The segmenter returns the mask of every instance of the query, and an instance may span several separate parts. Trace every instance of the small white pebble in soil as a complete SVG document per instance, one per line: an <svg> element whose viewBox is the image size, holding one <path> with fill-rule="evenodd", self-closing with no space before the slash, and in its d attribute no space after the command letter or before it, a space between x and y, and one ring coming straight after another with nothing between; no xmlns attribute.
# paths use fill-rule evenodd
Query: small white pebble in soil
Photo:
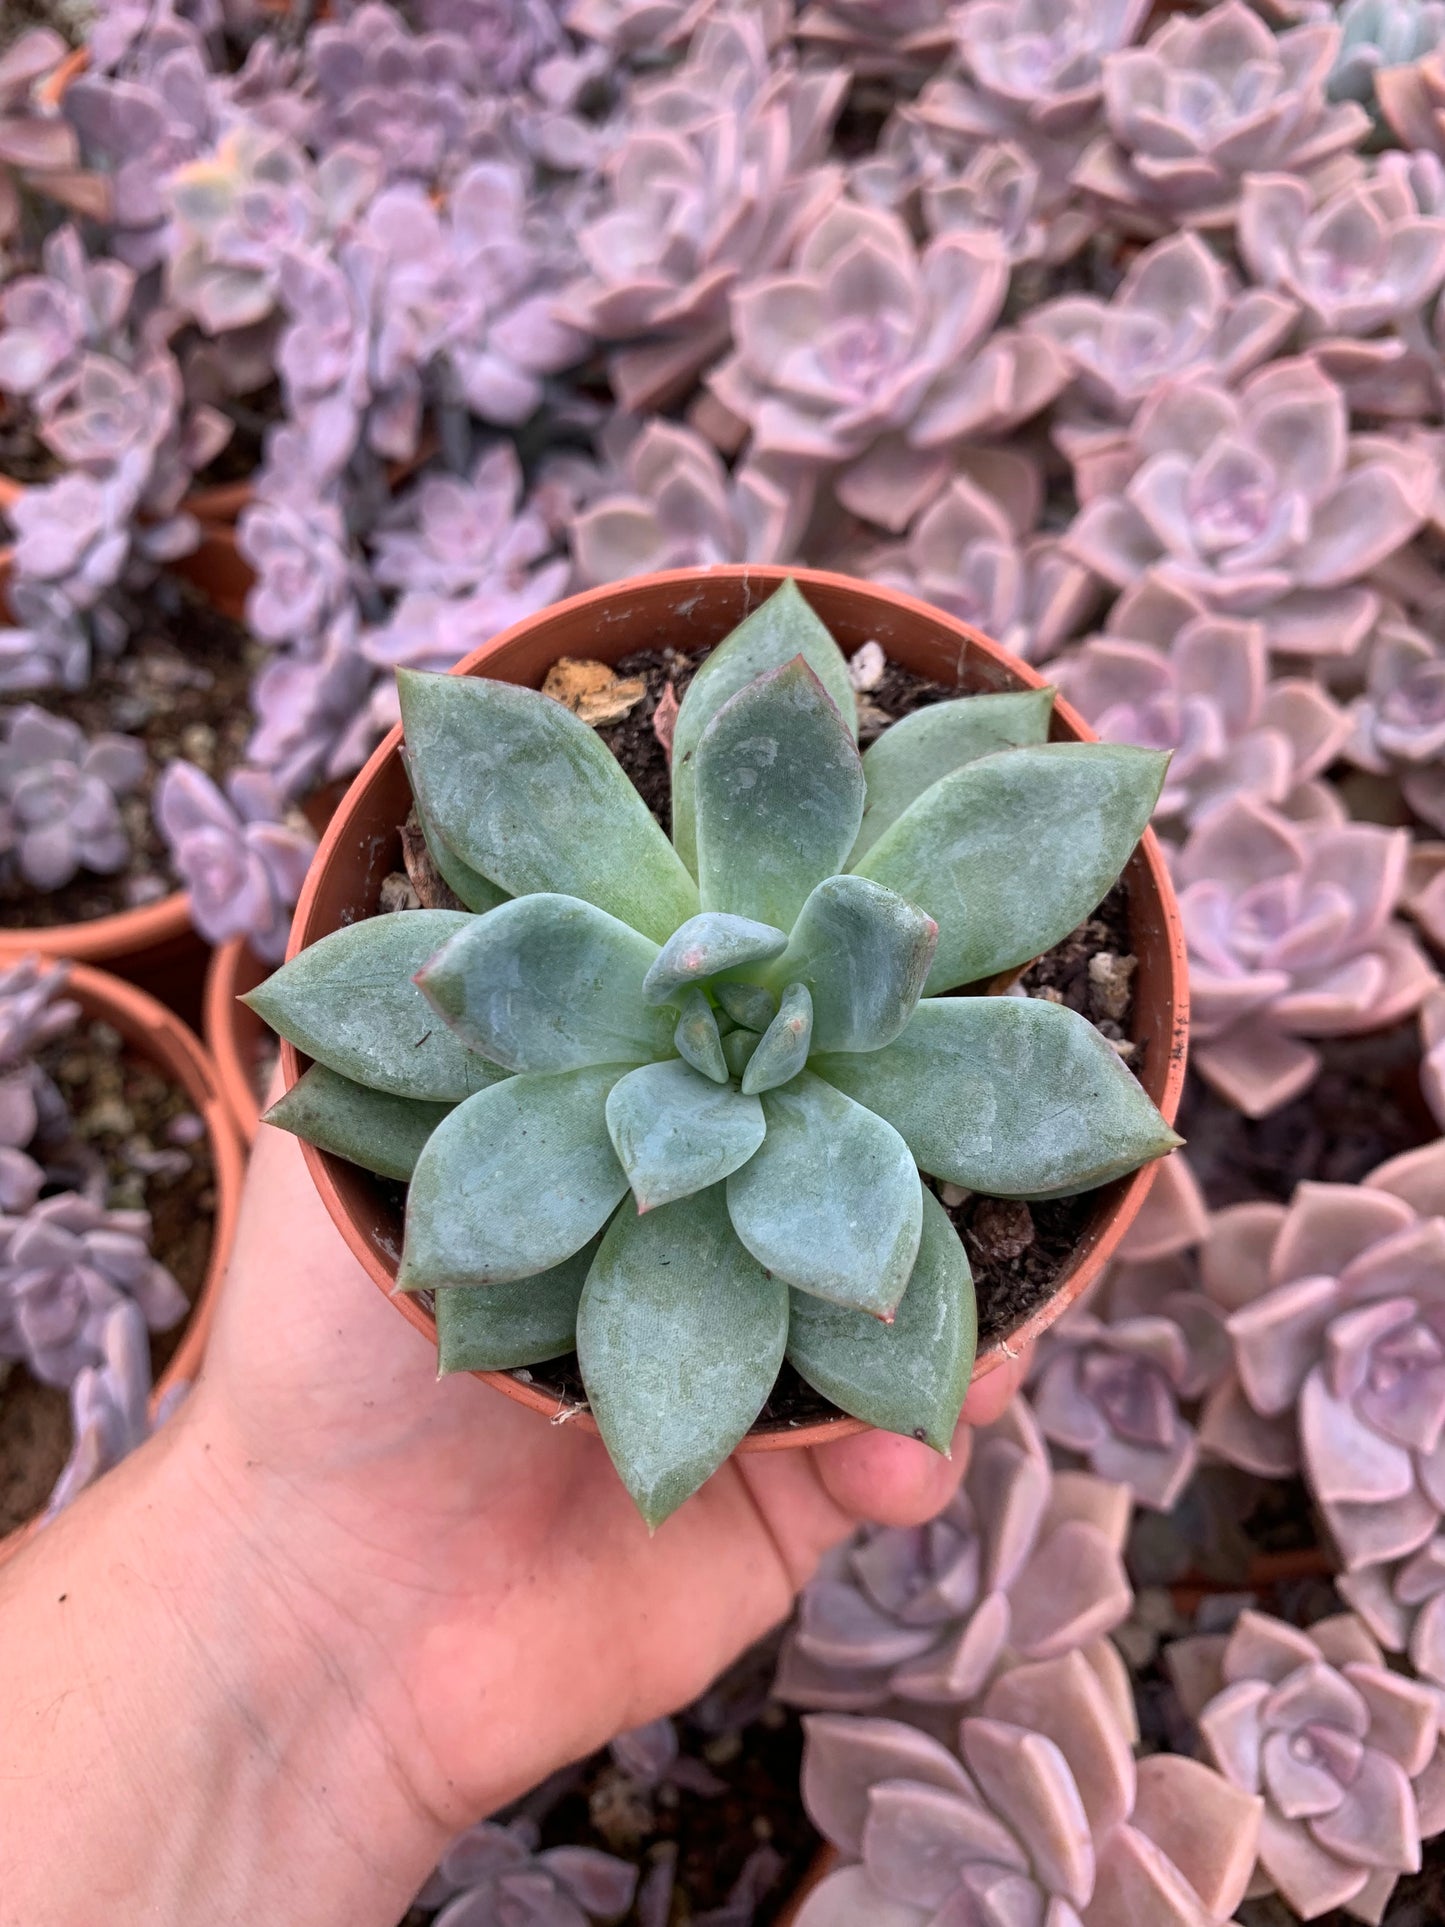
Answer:
<svg viewBox="0 0 1445 1927"><path fill-rule="evenodd" d="M1108 951L1100 951L1089 959L1088 966L1092 1003L1099 1016L1116 1021L1122 1020L1128 1011L1133 977L1137 968L1137 959L1131 955L1124 956Z"/></svg>
<svg viewBox="0 0 1445 1927"><path fill-rule="evenodd" d="M963 1205L972 1195L971 1191L955 1183L945 1181L940 1183L938 1195L942 1204L947 1208L952 1209Z"/></svg>
<svg viewBox="0 0 1445 1927"><path fill-rule="evenodd" d="M383 879L379 893L378 908L381 913L386 914L420 908L420 900L405 873L398 871L390 874Z"/></svg>
<svg viewBox="0 0 1445 1927"><path fill-rule="evenodd" d="M863 644L848 663L847 670L848 678L855 691L870 691L877 688L886 671L887 659L877 640L869 640Z"/></svg>

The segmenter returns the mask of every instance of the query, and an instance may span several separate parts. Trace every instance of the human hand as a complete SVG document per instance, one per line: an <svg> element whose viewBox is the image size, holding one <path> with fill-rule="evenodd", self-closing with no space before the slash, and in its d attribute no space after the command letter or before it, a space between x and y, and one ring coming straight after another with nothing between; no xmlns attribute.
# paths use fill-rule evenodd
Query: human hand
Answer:
<svg viewBox="0 0 1445 1927"><path fill-rule="evenodd" d="M97 1541L113 1581L120 1556L142 1592L166 1590L169 1622L189 1657L170 1697L208 1690L266 1761L263 1833L272 1869L307 1868L313 1909L274 1913L246 1886L248 1918L391 1923L450 1835L612 1735L693 1699L730 1660L782 1618L823 1552L864 1517L902 1525L928 1519L949 1500L966 1458L963 1425L950 1463L913 1441L873 1432L815 1449L735 1456L651 1538L596 1437L548 1423L467 1376L437 1382L433 1351L372 1286L324 1212L294 1139L263 1128L253 1157L233 1262L199 1385L160 1436L49 1531L14 1571L44 1552L70 1594L64 1558L93 1566ZM993 1419L1017 1384L1018 1366L979 1381L964 1411L973 1424ZM241 1919L215 1900L255 1874L207 1870L208 1921ZM253 1812L225 1865L254 1861L257 1823ZM339 1864L330 1894L318 1873L316 1828ZM128 1763L124 1779L157 1775L155 1748ZM170 1922L163 1905L142 1917Z"/></svg>

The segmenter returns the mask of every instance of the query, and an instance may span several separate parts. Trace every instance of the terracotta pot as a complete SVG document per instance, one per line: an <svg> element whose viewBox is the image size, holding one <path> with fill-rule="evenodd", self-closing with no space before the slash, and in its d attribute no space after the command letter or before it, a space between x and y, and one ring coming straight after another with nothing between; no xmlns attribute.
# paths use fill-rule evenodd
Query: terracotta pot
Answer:
<svg viewBox="0 0 1445 1927"><path fill-rule="evenodd" d="M80 1004L85 1019L106 1021L138 1052L160 1068L185 1094L204 1123L215 1174L216 1205L211 1250L205 1275L179 1344L158 1377L151 1399L152 1414L171 1389L198 1376L237 1225L246 1161L240 1139L223 1098L214 1065L194 1034L168 1009L134 985L83 964L72 963L65 991ZM0 1562L11 1556L34 1528L26 1525L0 1541Z"/></svg>
<svg viewBox="0 0 1445 1927"><path fill-rule="evenodd" d="M91 921L36 929L0 929L0 962L42 948L47 954L102 965L160 996L188 1018L199 1021L201 984L208 947L192 928L187 895L178 890L158 902ZM172 565L173 571L207 595L223 614L240 621L252 573L237 551L234 530L218 525L205 525L196 551ZM0 551L0 598L8 575L9 551Z"/></svg>
<svg viewBox="0 0 1445 1927"><path fill-rule="evenodd" d="M204 992L204 1034L229 1114L245 1145L253 1142L260 1122L260 1106L253 1071L259 1050L273 1039L264 1022L239 999L264 979L272 967L259 960L243 938L224 943L212 952Z"/></svg>
<svg viewBox="0 0 1445 1927"><path fill-rule="evenodd" d="M789 575L799 584L846 654L875 638L889 656L911 670L974 693L1042 686L1044 679L978 632L910 597L844 576L813 570L734 566L653 575L577 595L517 624L464 659L454 670L536 687L561 655L611 661L666 642L685 648L718 642ZM293 921L288 958L344 923L373 912L382 878L400 865L398 828L411 803L399 756L401 730L394 727L354 781L319 846ZM1185 946L1174 897L1158 842L1148 832L1127 866L1132 947L1138 958L1135 1029L1144 1087L1170 1122L1176 1113L1184 1080L1188 1014ZM1154 1172L1148 1167L1099 1190L1094 1213L1050 1300L980 1351L976 1372L985 1374L1042 1332L1095 1280L1139 1209ZM328 1211L374 1282L390 1296L400 1251L400 1216L369 1174L312 1146L304 1146L307 1162ZM750 1433L741 1450L813 1444L866 1428L842 1416L808 1426ZM478 1374L509 1397L555 1418L556 1397L501 1373ZM1053 735L1058 740L1095 740L1078 714L1061 701L1055 705ZM400 1294L390 1301L433 1341L436 1327L427 1304ZM288 1089L305 1068L299 1052L283 1043L282 1064ZM590 1431L594 1423L584 1411L574 1421Z"/></svg>

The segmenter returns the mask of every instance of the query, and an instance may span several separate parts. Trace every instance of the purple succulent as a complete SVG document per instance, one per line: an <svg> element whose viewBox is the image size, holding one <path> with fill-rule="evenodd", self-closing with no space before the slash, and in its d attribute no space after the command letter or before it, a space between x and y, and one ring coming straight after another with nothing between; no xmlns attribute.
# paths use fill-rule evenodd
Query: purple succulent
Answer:
<svg viewBox="0 0 1445 1927"><path fill-rule="evenodd" d="M276 500L263 498L247 506L237 524L238 546L257 577L247 596L247 618L253 630L266 642L313 645L333 619L350 604L356 571L346 546L346 533L340 509L328 500Z"/></svg>
<svg viewBox="0 0 1445 1927"><path fill-rule="evenodd" d="M1308 1921L1339 1906L1363 1921L1380 1923L1399 1874L1420 1869L1422 1838L1445 1826L1445 1756L1440 1747L1441 1698L1435 1688L1392 1671L1361 1620L1347 1613L1302 1628L1248 1609L1229 1635L1205 1635L1176 1642L1165 1652L1182 1702L1197 1723L1207 1757L1240 1793L1264 1800L1258 1842L1260 1885L1278 1892L1295 1914Z"/></svg>
<svg viewBox="0 0 1445 1927"><path fill-rule="evenodd" d="M106 1317L122 1297L133 1301L152 1330L168 1330L187 1312L189 1302L169 1272L150 1256L150 1215L134 1211L108 1211L82 1195L68 1191L34 1203L24 1217L0 1221L0 1356L23 1362L41 1383L69 1387L83 1366L99 1364Z"/></svg>
<svg viewBox="0 0 1445 1927"><path fill-rule="evenodd" d="M726 1790L726 1784L702 1760L683 1752L676 1720L665 1716L614 1736L608 1748L612 1763L633 1785L651 1794L664 1787L706 1798L715 1797Z"/></svg>
<svg viewBox="0 0 1445 1927"><path fill-rule="evenodd" d="M513 1920L531 1927L586 1927L591 1920L615 1921L629 1910L637 1887L637 1869L630 1863L587 1847L567 1846L537 1851L537 1829L524 1817L507 1823L483 1821L454 1840L417 1900L422 1907L441 1907L432 1927L486 1927Z"/></svg>
<svg viewBox="0 0 1445 1927"><path fill-rule="evenodd" d="M570 527L574 562L579 583L588 586L657 570L744 561L777 562L791 558L809 505L807 491L778 481L753 462L731 476L713 448L693 431L659 419L650 421L625 449L617 466L614 490L603 482Z"/></svg>
<svg viewBox="0 0 1445 1927"><path fill-rule="evenodd" d="M120 330L130 306L135 281L132 271L116 260L88 260L76 229L68 223L47 237L42 250L43 275L21 275L9 281L0 297L0 388L14 396L33 397L37 412L43 417L68 389L82 349L108 353L120 348Z"/></svg>
<svg viewBox="0 0 1445 1927"><path fill-rule="evenodd" d="M123 868L131 851L118 803L140 785L147 768L145 747L136 739L107 732L88 741L78 725L26 703L0 718L0 862L40 892L62 888L81 868L107 875Z"/></svg>
<svg viewBox="0 0 1445 1927"><path fill-rule="evenodd" d="M1070 173L1100 123L1105 61L1134 40L1149 10L1147 0L970 0L953 15L959 72L947 72L930 81L918 99L918 121L961 149L997 137L1016 141L1042 170L1045 212L1052 218L1078 197L1069 186ZM1084 237L1092 223L1075 221L1071 247Z"/></svg>
<svg viewBox="0 0 1445 1927"><path fill-rule="evenodd" d="M1222 613L1255 617L1265 624L1272 649L1307 656L1348 655L1365 637L1379 610L1378 599L1363 579L1410 540L1430 509L1436 482L1435 462L1427 452L1380 436L1350 435L1345 397L1311 362L1296 358L1259 369L1236 394L1205 378L1164 384L1141 408L1130 431L1132 474L1117 499L1102 493L1087 501L1066 539L1075 556L1120 588L1155 579Z"/></svg>
<svg viewBox="0 0 1445 1927"><path fill-rule="evenodd" d="M1043 338L992 331L1008 290L1008 264L1000 241L990 234L949 233L930 241L920 256L900 219L880 210L839 201L803 236L792 271L755 281L740 291L734 303L735 352L709 380L726 409L751 426L756 456L832 472L834 489L845 508L890 530L899 531L948 479L951 449L970 437L1001 433L1034 414L1057 394L1066 372L1061 355Z"/></svg>
<svg viewBox="0 0 1445 1927"><path fill-rule="evenodd" d="M562 51L567 45L554 0L419 0L417 11L425 32L453 37L468 46L488 87L504 93L524 83L541 61Z"/></svg>
<svg viewBox="0 0 1445 1927"><path fill-rule="evenodd" d="M271 778L283 800L303 799L321 782L349 776L361 767L378 734L367 711L377 674L360 653L357 614L348 606L332 622L322 638L319 653L277 652L261 669L250 692L255 728L247 746L247 760Z"/></svg>
<svg viewBox="0 0 1445 1927"><path fill-rule="evenodd" d="M1338 27L1308 23L1275 35L1242 0L1226 0L1197 17L1171 16L1145 46L1115 52L1104 61L1103 84L1108 133L1093 144L1075 171L1073 180L1141 232L1158 235L1182 225L1227 226L1234 217L1244 176L1268 172L1296 174L1322 191L1348 171L1349 152L1369 129L1369 117L1355 101L1331 103L1325 90L1340 45Z"/></svg>
<svg viewBox="0 0 1445 1927"><path fill-rule="evenodd" d="M1330 75L1329 92L1332 99L1353 99L1370 109L1376 105L1376 80L1381 70L1412 66L1424 56L1434 51L1445 35L1445 4L1440 0L1347 0L1339 10L1340 48Z"/></svg>
<svg viewBox="0 0 1445 1927"><path fill-rule="evenodd" d="M1348 716L1318 684L1306 678L1269 679L1266 634L1262 624L1198 612L1156 596L1122 611L1118 603L1110 619L1126 623L1124 631L1099 635L1049 666L1048 675L1103 739L1174 752L1155 814L1155 823L1175 830L1191 827L1210 811L1238 796L1285 807L1290 815L1302 814L1290 804L1300 786L1317 778L1343 749L1351 727Z"/></svg>
<svg viewBox="0 0 1445 1927"><path fill-rule="evenodd" d="M1407 806L1434 829L1445 834L1445 650L1420 631L1397 619L1382 621L1371 642L1365 691L1351 704L1352 733L1344 748L1351 761L1376 775L1395 775Z"/></svg>
<svg viewBox="0 0 1445 1927"><path fill-rule="evenodd" d="M977 1434L960 1492L937 1520L916 1529L869 1527L831 1556L805 1591L782 1652L774 1693L789 1704L857 1713L895 1701L956 1707L975 1702L1009 1666L1082 1649L1100 1669L1117 1664L1105 1636L1127 1617L1133 1598L1121 1557L1131 1509L1126 1489L1082 1473L1053 1471L1040 1431L1024 1400L1017 1398L998 1422Z"/></svg>
<svg viewBox="0 0 1445 1927"><path fill-rule="evenodd" d="M33 582L13 576L7 592L13 624L0 626L0 695L29 694L55 688L78 689L84 687L90 676L91 644L85 624L63 589L57 585Z"/></svg>
<svg viewBox="0 0 1445 1927"><path fill-rule="evenodd" d="M916 1728L891 1720L820 1714L808 1720L802 1791L810 1817L846 1862L811 1893L797 1917L797 1927L1025 1927L1224 1926L1244 1895L1255 1857L1263 1801L1194 1760L1162 1754L1134 1761L1135 1716L1126 1676L1101 1680L1081 1652L1010 1670L993 1685L977 1716L962 1721L958 1755Z"/></svg>
<svg viewBox="0 0 1445 1927"><path fill-rule="evenodd" d="M1042 170L1026 149L1013 140L970 145L958 165L952 161L944 144L915 138L916 170L924 227L933 236L954 232L982 232L997 235L1012 266L1038 260L1055 263L1068 259L1087 237L1087 224L1048 205ZM860 178L876 187L879 179L876 160L854 170L853 180L860 199L874 198L857 187ZM897 207L903 197L901 182L886 203Z"/></svg>
<svg viewBox="0 0 1445 1927"><path fill-rule="evenodd" d="M562 15L570 32L604 47L614 56L654 56L686 40L720 0L566 0ZM770 35L769 45L781 35Z"/></svg>
<svg viewBox="0 0 1445 1927"><path fill-rule="evenodd" d="M868 576L921 598L975 626L1027 661L1039 661L1068 642L1095 612L1099 593L1093 576L1065 551L1058 539L1034 533L1043 494L1035 468L1025 460L1002 451L980 454L977 474L959 473L916 519L904 542L877 551L864 564Z"/></svg>
<svg viewBox="0 0 1445 1927"><path fill-rule="evenodd" d="M45 1182L45 1170L29 1153L37 1136L64 1108L52 1082L33 1060L40 1048L71 1029L81 1012L78 1003L61 995L70 971L65 963L46 963L36 955L0 968L0 1214L21 1214L31 1209Z"/></svg>
<svg viewBox="0 0 1445 1927"><path fill-rule="evenodd" d="M1294 326L1298 308L1292 300L1259 287L1238 291L1219 259L1195 236L1185 232L1139 252L1109 301L1089 294L1067 295L1041 306L1025 324L1054 342L1071 364L1078 397L1101 422L1128 422L1160 383L1203 375L1231 385L1278 350ZM1065 412L1055 426L1055 438L1075 462L1100 432L1089 420L1073 421Z"/></svg>
<svg viewBox="0 0 1445 1927"><path fill-rule="evenodd" d="M1040 1344L1032 1374L1032 1395L1040 1429L1051 1442L1083 1457L1098 1476L1119 1481L1140 1504L1164 1513L1173 1509L1197 1466L1198 1446L1192 1410L1224 1375L1231 1359L1221 1314L1197 1286L1187 1260L1177 1257L1115 1265L1099 1291L1051 1330Z"/></svg>
<svg viewBox="0 0 1445 1927"><path fill-rule="evenodd" d="M1438 1473L1445 1398L1445 1142L1438 1141L1379 1166L1361 1185L1304 1183L1287 1207L1260 1201L1214 1213L1200 1258L1204 1288L1225 1313L1234 1355L1232 1374L1214 1392L1201 1423L1202 1438L1214 1455L1269 1478L1302 1471L1348 1574L1409 1557L1439 1531L1443 1492Z"/></svg>
<svg viewBox="0 0 1445 1927"><path fill-rule="evenodd" d="M48 1500L44 1520L53 1518L87 1487L145 1441L152 1431L149 1405L152 1381L146 1320L135 1302L121 1297L102 1317L97 1340L100 1362L82 1366L70 1386L72 1450Z"/></svg>
<svg viewBox="0 0 1445 1927"><path fill-rule="evenodd" d="M752 92L755 73L770 71L760 26L741 16L699 37L691 60L642 106L637 121L607 163L604 210L583 226L578 241L588 274L568 291L564 310L579 326L602 341L626 344L609 358L609 373L620 408L630 413L650 409L690 386L700 369L728 346L731 329L729 298L743 279L781 267L799 235L812 228L839 191L840 172L814 166L811 153L821 115L824 135L842 99L839 84L820 102L800 93L804 84L782 67L762 92ZM688 76L707 78L712 66L721 91L701 113Z"/></svg>
<svg viewBox="0 0 1445 1927"><path fill-rule="evenodd" d="M1435 988L1421 1005L1419 1014L1422 1057L1420 1079L1422 1092L1438 1125L1445 1131L1445 990Z"/></svg>
<svg viewBox="0 0 1445 1927"><path fill-rule="evenodd" d="M174 867L189 894L191 918L202 935L215 945L241 935L265 961L279 961L284 951L291 914L316 845L310 833L283 818L283 804L272 780L259 771L237 770L227 782L229 800L205 774L191 764L179 761L169 764L155 786L154 816L169 846Z"/></svg>
<svg viewBox="0 0 1445 1927"><path fill-rule="evenodd" d="M51 100L42 99L41 86L70 52L60 34L45 26L20 33L0 54L0 245L8 242L21 225L20 183L95 219L105 219L110 205L104 182L82 169L76 135Z"/></svg>
<svg viewBox="0 0 1445 1927"><path fill-rule="evenodd" d="M52 482L27 487L4 510L16 534L14 560L17 579L11 590L12 609L16 608L16 588L23 582L56 591L70 611L88 611L121 576L130 550L135 491L121 480L72 472Z"/></svg>
<svg viewBox="0 0 1445 1927"><path fill-rule="evenodd" d="M934 70L952 46L951 0L812 0L801 9L795 28L800 39L844 62L851 72L862 77L907 79Z"/></svg>
<svg viewBox="0 0 1445 1927"><path fill-rule="evenodd" d="M1321 1062L1308 1040L1384 1029L1415 1011L1434 979L1429 964L1396 915L1404 885L1408 837L1370 824L1330 821L1296 823L1264 805L1238 796L1207 815L1180 851L1175 867L1190 958L1195 1069L1236 1108L1253 1117L1265 1116L1309 1087Z"/></svg>

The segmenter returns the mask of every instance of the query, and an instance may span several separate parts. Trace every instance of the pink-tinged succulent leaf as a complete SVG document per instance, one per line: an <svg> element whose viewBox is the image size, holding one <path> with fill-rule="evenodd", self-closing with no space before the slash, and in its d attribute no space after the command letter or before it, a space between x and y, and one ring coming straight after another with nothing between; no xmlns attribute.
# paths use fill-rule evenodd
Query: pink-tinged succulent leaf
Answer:
<svg viewBox="0 0 1445 1927"><path fill-rule="evenodd" d="M966 1720L962 1734L963 1754L984 1798L1027 1847L1028 1857L1046 1887L1079 1905L1086 1902L1093 1888L1096 1866L1089 1818L1074 1774L1058 1746L1044 1734L1020 1731L1016 1726L984 1717Z"/></svg>
<svg viewBox="0 0 1445 1927"><path fill-rule="evenodd" d="M1052 1740L1068 1763L1094 1834L1102 1835L1126 1818L1132 1807L1135 1790L1135 1766L1129 1742L1111 1717L1106 1690L1081 1654L1076 1653L1010 1670L996 1682L982 1706L985 1718L1008 1722Z"/></svg>
<svg viewBox="0 0 1445 1927"><path fill-rule="evenodd" d="M861 1851L871 1787L881 1782L902 1779L941 1789L965 1800L977 1800L973 1783L957 1759L938 1743L917 1730L894 1720L866 1720L848 1716L814 1715L804 1721L808 1742L802 1778L802 1798L815 1825L839 1850L854 1856Z"/></svg>

